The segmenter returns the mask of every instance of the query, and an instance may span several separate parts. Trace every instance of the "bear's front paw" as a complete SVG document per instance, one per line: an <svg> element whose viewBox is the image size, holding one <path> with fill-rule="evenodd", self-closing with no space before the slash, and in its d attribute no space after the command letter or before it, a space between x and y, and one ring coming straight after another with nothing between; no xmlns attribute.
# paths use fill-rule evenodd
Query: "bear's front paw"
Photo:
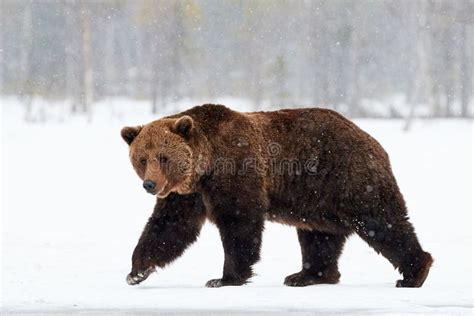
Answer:
<svg viewBox="0 0 474 316"><path fill-rule="evenodd" d="M126 280L129 285L136 285L147 279L149 275L155 271L155 269L153 268L148 268L147 270L140 272L136 273L132 272L129 274L127 276Z"/></svg>
<svg viewBox="0 0 474 316"><path fill-rule="evenodd" d="M302 271L297 273L290 275L285 278L284 284L288 286L299 287L318 284L335 284L339 282L340 275L339 272L331 273L333 274L325 275L324 273L320 272L315 275Z"/></svg>

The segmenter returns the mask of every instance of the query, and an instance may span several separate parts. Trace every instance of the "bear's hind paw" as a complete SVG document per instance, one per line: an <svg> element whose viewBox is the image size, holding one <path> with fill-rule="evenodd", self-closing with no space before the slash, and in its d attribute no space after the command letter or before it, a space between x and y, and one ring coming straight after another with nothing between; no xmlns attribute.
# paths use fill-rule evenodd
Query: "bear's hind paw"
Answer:
<svg viewBox="0 0 474 316"><path fill-rule="evenodd" d="M213 288L222 287L223 285L222 279L213 279L209 280L206 284L206 287Z"/></svg>
<svg viewBox="0 0 474 316"><path fill-rule="evenodd" d="M433 263L433 259L429 253L423 252L420 259L421 263L418 265L418 269L414 272L409 273L410 277L406 277L402 280L398 280L396 283L396 287L400 288L404 287L415 288L421 287L424 283L427 277L431 267Z"/></svg>
<svg viewBox="0 0 474 316"><path fill-rule="evenodd" d="M315 275L310 274L300 271L300 272L290 275L285 278L284 285L295 287L301 287L310 285L323 284L335 284L339 282L340 275L339 272L333 274L325 277L322 273Z"/></svg>

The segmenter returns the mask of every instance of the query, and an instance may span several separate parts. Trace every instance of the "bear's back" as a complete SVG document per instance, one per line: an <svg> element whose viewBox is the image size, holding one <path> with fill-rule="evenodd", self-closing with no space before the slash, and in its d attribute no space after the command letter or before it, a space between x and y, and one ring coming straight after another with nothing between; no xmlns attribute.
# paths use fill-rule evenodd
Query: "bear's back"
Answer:
<svg viewBox="0 0 474 316"><path fill-rule="evenodd" d="M363 153L371 152L375 154L386 158L386 154L378 142L360 128L340 114L333 110L321 108L306 108L284 109L273 111L247 112L240 112L232 110L223 105L217 104L203 104L169 117L175 118L185 115L191 116L207 136L214 137L218 136L233 137L233 134L248 134L251 142L257 142L266 147L271 143L279 143L287 154L301 152L302 148L319 148L331 151L336 151L343 155L348 151ZM311 150L306 153L311 155L315 153Z"/></svg>

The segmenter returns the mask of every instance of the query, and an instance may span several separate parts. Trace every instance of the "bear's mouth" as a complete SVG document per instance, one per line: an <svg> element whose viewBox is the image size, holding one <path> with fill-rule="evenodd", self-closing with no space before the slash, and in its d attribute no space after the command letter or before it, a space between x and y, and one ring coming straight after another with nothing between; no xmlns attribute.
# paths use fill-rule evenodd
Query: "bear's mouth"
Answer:
<svg viewBox="0 0 474 316"><path fill-rule="evenodd" d="M162 188L160 190L156 190L151 194L156 195L160 198L164 198L168 196L171 190L170 191L167 187L168 185L168 181L166 181Z"/></svg>
<svg viewBox="0 0 474 316"><path fill-rule="evenodd" d="M157 195L157 197L162 198L166 198L169 194L171 192L167 191L169 192L161 192L155 195Z"/></svg>
<svg viewBox="0 0 474 316"><path fill-rule="evenodd" d="M170 192L169 191L165 191L163 190L159 191L159 192L155 190L156 191L152 191L148 192L149 194L154 195L155 195L160 198L164 198L168 196Z"/></svg>
<svg viewBox="0 0 474 316"><path fill-rule="evenodd" d="M165 188L162 189L162 190L157 193L154 194L156 194L158 198L166 198L169 194L170 192L171 194L171 190L165 190Z"/></svg>

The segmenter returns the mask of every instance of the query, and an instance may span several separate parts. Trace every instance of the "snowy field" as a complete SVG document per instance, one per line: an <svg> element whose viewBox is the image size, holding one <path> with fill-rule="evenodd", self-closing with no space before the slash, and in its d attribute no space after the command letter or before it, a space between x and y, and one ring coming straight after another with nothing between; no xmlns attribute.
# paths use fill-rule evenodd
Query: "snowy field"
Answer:
<svg viewBox="0 0 474 316"><path fill-rule="evenodd" d="M114 115L110 120L105 113L98 113L89 125L83 118L63 120L60 115L48 123L25 124L22 119L22 109L5 100L2 106L2 168L1 172L2 186L2 274L1 313L56 314L82 313L87 314L110 313L122 315L155 313L234 314L249 312L256 314L292 313L323 314L449 314L469 315L473 313L472 258L473 122L460 120L437 120L415 121L411 132L402 132L403 121L394 120L357 120L359 125L378 139L389 153L397 179L407 201L411 217L423 247L433 255L435 263L423 288L417 289L395 288L395 281L400 277L387 260L377 254L356 236L351 237L340 260L341 282L337 285L320 285L303 288L289 288L282 284L285 276L300 270L300 252L295 229L267 222L263 243L262 260L255 266L257 275L251 284L240 287L204 288L206 280L222 276L223 252L217 230L212 224L206 224L198 241L175 263L153 275L141 285L133 287L126 284L125 277L130 270L131 254L154 203L154 198L145 193L129 162L127 147L118 134L121 126L148 122L153 118L136 110Z"/></svg>

